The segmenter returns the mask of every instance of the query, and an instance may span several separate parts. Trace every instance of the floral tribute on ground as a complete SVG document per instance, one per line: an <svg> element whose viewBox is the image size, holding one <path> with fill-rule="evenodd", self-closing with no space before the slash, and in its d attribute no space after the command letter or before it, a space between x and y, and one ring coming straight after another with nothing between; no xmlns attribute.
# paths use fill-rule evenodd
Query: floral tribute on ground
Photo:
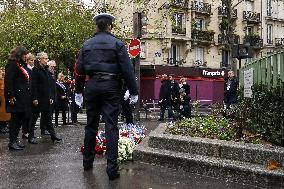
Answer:
<svg viewBox="0 0 284 189"><path fill-rule="evenodd" d="M119 162L123 162L127 161L132 160L132 154L135 147L137 145L145 138L145 128L143 125L133 124L122 124L124 125L119 125L119 135L120 137L118 143L118 158ZM107 148L106 147L106 142L105 132L101 130L99 130L97 135L96 138L96 142L95 151L96 155L103 155L105 152ZM83 154L84 150L84 145L81 145L80 150Z"/></svg>

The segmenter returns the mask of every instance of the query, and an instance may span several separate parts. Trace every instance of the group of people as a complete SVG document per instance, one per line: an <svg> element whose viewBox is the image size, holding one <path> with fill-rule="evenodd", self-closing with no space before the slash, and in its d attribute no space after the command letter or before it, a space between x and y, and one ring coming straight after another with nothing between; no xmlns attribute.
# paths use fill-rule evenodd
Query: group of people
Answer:
<svg viewBox="0 0 284 189"><path fill-rule="evenodd" d="M183 77L180 78L180 83L178 84L175 80L173 75L162 74L161 79L161 83L159 99L160 111L160 116L159 121L164 121L165 113L166 109L168 112L168 117L169 121L175 120L179 120L183 118L191 118L191 107L190 103L191 99L189 95L190 95L190 85L186 82L187 78ZM233 109L237 102L237 93L239 85L238 80L235 76L234 72L231 69L228 74L224 79L224 107L225 113Z"/></svg>
<svg viewBox="0 0 284 189"><path fill-rule="evenodd" d="M163 74L161 78L161 83L159 99L160 111L160 116L159 121L164 121L164 115L166 110L168 110L168 119L171 120L179 120L183 118L190 118L191 116L191 110L190 101L191 99L189 95L190 93L190 85L185 81L188 80L184 77L180 77L180 81L179 85L176 81L175 82L174 75L171 75Z"/></svg>
<svg viewBox="0 0 284 189"><path fill-rule="evenodd" d="M56 134L54 127L58 126L58 122L59 112L62 112L63 125L67 124L66 119L66 111L68 111L69 98L71 101L71 111L72 109L71 118L73 123L77 123L77 115L79 108L74 99L74 97L72 102L72 96L75 96L74 84L65 81L65 76L60 72L56 78L56 61L48 61L48 55L44 52L38 53L36 57L26 49L20 46L12 49L6 65L5 70L1 70L0 83L1 98L0 105L1 115L0 119L1 127L1 132L9 132L9 142L8 146L10 150L24 150L24 145L19 142L18 137L21 127L22 129L22 139L28 139L29 144L38 144L34 133L36 122L40 116L40 123L41 135L50 135L52 141L62 141ZM55 114L55 126L52 122L54 112ZM7 129L7 125L9 125L9 129Z"/></svg>

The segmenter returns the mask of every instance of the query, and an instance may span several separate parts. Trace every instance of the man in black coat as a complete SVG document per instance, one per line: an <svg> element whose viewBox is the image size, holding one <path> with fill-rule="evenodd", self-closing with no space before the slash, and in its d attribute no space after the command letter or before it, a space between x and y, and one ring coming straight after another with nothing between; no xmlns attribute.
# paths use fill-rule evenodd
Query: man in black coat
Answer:
<svg viewBox="0 0 284 189"><path fill-rule="evenodd" d="M232 108L232 105L236 103L237 103L237 98L238 82L237 78L235 76L233 71L229 71L228 74L228 78L225 79L224 86L224 100L225 108L228 109Z"/></svg>
<svg viewBox="0 0 284 189"><path fill-rule="evenodd" d="M5 68L5 78L4 80L5 84L4 93L6 102L6 111L11 113L11 118L9 126L9 142L8 146L10 150L23 150L24 146L19 144L17 140L18 135L21 127L25 122L26 114L29 110L30 106L30 88L29 84L30 80L29 74L25 68L26 66L26 56L29 52L23 47L17 47L12 50L7 64Z"/></svg>
<svg viewBox="0 0 284 189"><path fill-rule="evenodd" d="M166 109L168 109L168 118L172 118L173 116L172 108L171 91L171 82L169 80L167 75L165 74L163 74L161 80L161 84L159 98L160 112L160 116L159 121L164 121L164 114Z"/></svg>
<svg viewBox="0 0 284 189"><path fill-rule="evenodd" d="M49 132L51 136L51 140L54 141L60 141L61 139L56 136L53 126L51 116L51 106L53 103L51 91L52 84L50 78L47 64L48 58L47 54L43 52L42 52L38 54L38 56L40 60L39 66L34 68L32 71L32 96L33 104L38 110L41 114L41 118L44 123L46 124L46 128Z"/></svg>
<svg viewBox="0 0 284 189"><path fill-rule="evenodd" d="M118 122L119 108L122 90L121 79L124 79L129 90L130 94L130 103L136 103L138 99L138 91L132 65L126 48L123 42L110 33L113 27L114 16L106 13L102 13L94 17L94 21L97 27L97 33L90 39L85 42L80 52L76 65L76 70L77 76L83 76L76 78L76 93L75 100L78 105L82 105L82 94L85 82L85 77L87 74L90 78L87 82L84 92L85 96L87 112L87 124L85 128L85 134L83 160L83 166L85 171L92 169L95 155L94 147L96 143L96 136L98 131L100 116L102 113L105 124L107 147L106 155L107 161L107 166L106 170L110 180L113 180L119 177L118 171L119 167L117 162L118 156L118 148L119 130L117 126Z"/></svg>

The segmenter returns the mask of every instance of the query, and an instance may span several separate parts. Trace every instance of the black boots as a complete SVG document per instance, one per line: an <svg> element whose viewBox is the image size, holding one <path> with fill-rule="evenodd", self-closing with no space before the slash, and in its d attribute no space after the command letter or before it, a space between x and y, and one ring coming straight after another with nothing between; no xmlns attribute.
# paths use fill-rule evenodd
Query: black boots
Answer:
<svg viewBox="0 0 284 189"><path fill-rule="evenodd" d="M35 137L31 137L33 138L29 138L28 141L30 144L38 144L38 142Z"/></svg>
<svg viewBox="0 0 284 189"><path fill-rule="evenodd" d="M109 178L109 180L114 180L119 178L120 177L120 173L116 172L112 174L108 174Z"/></svg>
<svg viewBox="0 0 284 189"><path fill-rule="evenodd" d="M20 146L16 143L18 142L12 142L14 143L9 143L8 148L9 146L9 150L16 150L14 151L19 150L23 150L24 146L20 145Z"/></svg>
<svg viewBox="0 0 284 189"><path fill-rule="evenodd" d="M63 139L59 138L55 135L51 135L51 140L54 142L58 142L62 140Z"/></svg>
<svg viewBox="0 0 284 189"><path fill-rule="evenodd" d="M91 169L93 168L93 164L94 158L85 159L84 157L83 162L84 171L92 170Z"/></svg>

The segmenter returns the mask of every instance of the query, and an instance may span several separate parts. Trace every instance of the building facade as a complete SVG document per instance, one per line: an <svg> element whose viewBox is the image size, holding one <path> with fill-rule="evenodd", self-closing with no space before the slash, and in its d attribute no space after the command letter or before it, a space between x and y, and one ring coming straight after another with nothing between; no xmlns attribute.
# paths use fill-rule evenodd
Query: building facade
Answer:
<svg viewBox="0 0 284 189"><path fill-rule="evenodd" d="M119 27L128 30L123 32L126 38L131 38L132 26L132 13L138 11L142 12L144 16L143 35L141 40L142 44L141 65L162 65L186 67L230 68L239 66L236 59L232 58L231 48L228 44L249 44L253 50L253 59L259 58L268 54L282 49L284 42L284 2L279 0L232 0L231 23L234 30L234 35L229 40L226 29L230 23L226 17L228 16L228 8L223 4L222 0L198 0L194 1L186 0L146 0L139 4L134 1L123 1L105 0L110 5L114 5L118 11L115 13L118 18ZM243 60L243 64L251 59ZM131 6L124 6L127 4Z"/></svg>

